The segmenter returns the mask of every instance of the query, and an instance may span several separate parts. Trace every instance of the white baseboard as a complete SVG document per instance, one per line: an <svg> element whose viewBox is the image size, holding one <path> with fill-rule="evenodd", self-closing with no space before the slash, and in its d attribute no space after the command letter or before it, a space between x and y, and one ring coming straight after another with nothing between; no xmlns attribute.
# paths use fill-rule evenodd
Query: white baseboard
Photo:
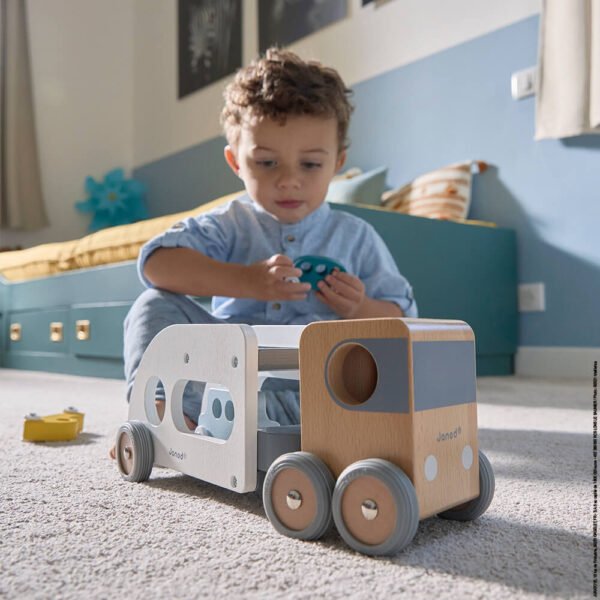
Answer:
<svg viewBox="0 0 600 600"><path fill-rule="evenodd" d="M600 365L600 348L564 347L519 346L515 358L515 371L516 375L540 377L571 378L592 378L594 374L594 362L598 361Z"/></svg>

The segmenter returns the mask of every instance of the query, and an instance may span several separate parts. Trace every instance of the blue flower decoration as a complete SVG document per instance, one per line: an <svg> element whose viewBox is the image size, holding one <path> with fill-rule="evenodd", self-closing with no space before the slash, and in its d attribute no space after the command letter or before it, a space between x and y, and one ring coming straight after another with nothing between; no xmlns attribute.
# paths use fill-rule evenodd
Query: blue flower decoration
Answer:
<svg viewBox="0 0 600 600"><path fill-rule="evenodd" d="M88 195L88 199L75 203L77 210L86 213L93 213L93 218L88 228L89 231L96 231L103 228L131 223L148 218L148 214L144 202L144 187L139 181L132 179L125 179L123 169L114 169L105 175L103 182L98 182L88 175L85 181L85 190Z"/></svg>

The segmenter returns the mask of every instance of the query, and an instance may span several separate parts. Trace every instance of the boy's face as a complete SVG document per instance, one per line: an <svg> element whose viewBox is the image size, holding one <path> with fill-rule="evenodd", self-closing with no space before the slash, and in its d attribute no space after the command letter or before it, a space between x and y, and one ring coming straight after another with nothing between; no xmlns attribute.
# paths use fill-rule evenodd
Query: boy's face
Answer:
<svg viewBox="0 0 600 600"><path fill-rule="evenodd" d="M308 116L288 117L284 125L267 118L242 126L236 149L228 145L225 149L225 158L232 169L244 182L247 193L258 204L282 223L296 223L317 209L324 201L331 179L345 161L345 152L338 153L337 121L333 118L327 119Z"/></svg>

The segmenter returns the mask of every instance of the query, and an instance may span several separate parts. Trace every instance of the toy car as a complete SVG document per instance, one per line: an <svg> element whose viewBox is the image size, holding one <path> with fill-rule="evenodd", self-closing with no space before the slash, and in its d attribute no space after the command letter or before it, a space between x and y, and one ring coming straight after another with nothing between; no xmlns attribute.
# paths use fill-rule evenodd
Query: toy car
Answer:
<svg viewBox="0 0 600 600"><path fill-rule="evenodd" d="M326 533L333 521L343 539L354 549L370 555L394 554L407 546L415 535L419 520L434 515L457 520L474 520L486 511L494 494L494 470L483 453L478 450L474 336L470 327L462 321L389 318L318 322L307 326L175 325L165 329L151 342L140 364L132 394L128 420L117 433L117 464L125 480L143 481L149 478L154 464L170 468L237 492L253 492L264 475L262 494L266 515L278 532L300 539L315 539ZM262 382L273 375L301 380L301 427L282 427L268 420L261 392ZM182 397L188 381L206 382L200 423L204 436L188 430L182 411ZM153 394L160 379L167 399L163 421L157 421Z"/></svg>

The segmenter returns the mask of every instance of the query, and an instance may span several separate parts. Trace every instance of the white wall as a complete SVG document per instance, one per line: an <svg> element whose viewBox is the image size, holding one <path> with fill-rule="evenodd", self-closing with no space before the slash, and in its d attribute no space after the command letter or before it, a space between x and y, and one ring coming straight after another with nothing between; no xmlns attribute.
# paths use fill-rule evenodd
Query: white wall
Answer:
<svg viewBox="0 0 600 600"><path fill-rule="evenodd" d="M73 203L85 198L84 179L88 175L98 178L110 169L118 166L130 170L132 166L133 54L133 29L134 7L133 0L27 0L29 35L31 55L35 111L44 197L51 226L38 232L28 233L0 231L0 245L29 245L76 238L84 235L91 217L77 212Z"/></svg>
<svg viewBox="0 0 600 600"><path fill-rule="evenodd" d="M44 194L51 225L38 233L0 232L0 245L32 245L84 236L90 217L76 212L73 203L85 197L83 183L87 174L98 178L117 165L128 170L220 135L219 116L225 79L179 101L177 95L176 0L27 0L35 107ZM359 0L349 0L349 17L289 47L306 58L316 58L337 68L350 85L540 12L540 0L391 0L362 8ZM257 55L257 0L244 0L244 64Z"/></svg>
<svg viewBox="0 0 600 600"><path fill-rule="evenodd" d="M338 69L346 82L350 85L523 19L539 12L541 0L390 0L362 8L360 0L349 0L349 17L291 45L290 49L307 58L315 58ZM135 55L134 134L133 159L136 167L220 135L219 119L223 87L229 79L220 81L178 101L177 88L176 0L135 0ZM257 27L257 0L244 0L244 64L248 63L258 52Z"/></svg>

